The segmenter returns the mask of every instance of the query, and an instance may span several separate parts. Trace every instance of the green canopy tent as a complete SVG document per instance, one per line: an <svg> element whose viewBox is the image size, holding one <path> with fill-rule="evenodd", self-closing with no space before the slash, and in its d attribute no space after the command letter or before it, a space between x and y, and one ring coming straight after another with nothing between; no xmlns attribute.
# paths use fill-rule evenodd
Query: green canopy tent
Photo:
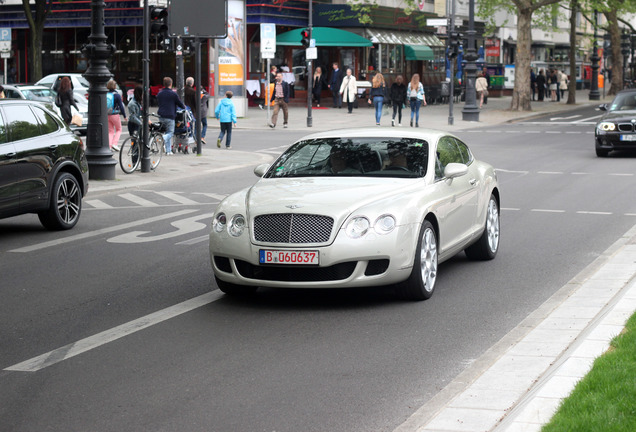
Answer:
<svg viewBox="0 0 636 432"><path fill-rule="evenodd" d="M435 59L433 51L429 46L421 45L410 45L404 44L405 60L433 60Z"/></svg>
<svg viewBox="0 0 636 432"><path fill-rule="evenodd" d="M312 32L312 38L316 40L316 47L329 47L333 46L348 47L369 47L373 46L372 42L365 38L354 33L335 28L325 27L313 27ZM299 28L277 35L276 45L287 46L301 46L301 33L302 29Z"/></svg>

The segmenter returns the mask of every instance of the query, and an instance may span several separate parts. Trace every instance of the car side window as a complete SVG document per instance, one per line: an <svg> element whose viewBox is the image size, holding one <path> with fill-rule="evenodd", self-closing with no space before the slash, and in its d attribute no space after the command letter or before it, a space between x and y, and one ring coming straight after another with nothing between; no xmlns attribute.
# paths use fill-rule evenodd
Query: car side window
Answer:
<svg viewBox="0 0 636 432"><path fill-rule="evenodd" d="M437 146L437 157L435 175L436 180L444 178L444 168L450 163L464 163L463 157L454 138L449 136L444 136L439 139Z"/></svg>
<svg viewBox="0 0 636 432"><path fill-rule="evenodd" d="M9 109L4 110L8 132L9 139L12 141L16 141L31 138L40 135L40 128L37 120L30 108L26 105L14 105Z"/></svg>
<svg viewBox="0 0 636 432"><path fill-rule="evenodd" d="M5 96L5 98L10 99L21 99L21 98L20 94L16 91L12 89L6 89L4 90Z"/></svg>
<svg viewBox="0 0 636 432"><path fill-rule="evenodd" d="M0 144L3 144L7 142L7 136L5 124L4 120L1 115L0 118Z"/></svg>
<svg viewBox="0 0 636 432"><path fill-rule="evenodd" d="M466 144L464 143L460 140L456 138L454 139L457 145L460 154L461 154L463 161L464 164L469 165L472 161L472 155L469 150Z"/></svg>
<svg viewBox="0 0 636 432"><path fill-rule="evenodd" d="M58 123L54 120L52 116L39 107L32 107L33 111L40 122L41 133L42 135L51 133L57 131L59 128Z"/></svg>

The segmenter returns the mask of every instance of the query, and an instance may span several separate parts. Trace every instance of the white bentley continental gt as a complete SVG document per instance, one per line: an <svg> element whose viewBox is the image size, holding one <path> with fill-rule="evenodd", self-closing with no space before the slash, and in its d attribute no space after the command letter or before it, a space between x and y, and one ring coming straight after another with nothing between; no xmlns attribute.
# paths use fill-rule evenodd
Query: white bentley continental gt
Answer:
<svg viewBox="0 0 636 432"><path fill-rule="evenodd" d="M500 232L500 195L496 172L492 166L474 158L467 145L458 138L445 132L424 129L399 131L378 128L339 130L310 135L293 144L271 165L260 165L253 170L260 179L252 186L228 196L219 205L214 214L210 235L210 258L217 284L224 293L237 295L252 293L259 287L294 288L333 288L394 285L400 297L413 300L429 299L433 293L439 264L463 250L470 259L489 260L497 255Z"/></svg>

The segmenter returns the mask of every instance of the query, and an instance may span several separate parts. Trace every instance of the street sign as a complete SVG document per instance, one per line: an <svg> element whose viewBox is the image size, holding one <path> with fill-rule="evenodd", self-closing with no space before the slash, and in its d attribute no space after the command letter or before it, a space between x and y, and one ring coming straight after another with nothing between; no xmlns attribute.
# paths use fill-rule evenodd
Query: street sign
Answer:
<svg viewBox="0 0 636 432"><path fill-rule="evenodd" d="M11 34L11 28L0 28L0 41L6 41L11 42L12 39Z"/></svg>
<svg viewBox="0 0 636 432"><path fill-rule="evenodd" d="M261 57L264 59L271 59L275 58L275 53L273 52L261 52Z"/></svg>
<svg viewBox="0 0 636 432"><path fill-rule="evenodd" d="M0 58L5 58L3 59L10 58L11 54L9 51L4 52L4 51L0 53Z"/></svg>
<svg viewBox="0 0 636 432"><path fill-rule="evenodd" d="M433 19L427 19L426 24L427 26L434 27L438 27L447 26L448 24L448 19L444 18L437 18ZM463 25L463 21L459 18L455 18L455 26L458 27Z"/></svg>
<svg viewBox="0 0 636 432"><path fill-rule="evenodd" d="M276 25L269 23L260 23L261 54L270 53L276 53ZM264 58L275 58L273 57L263 57Z"/></svg>
<svg viewBox="0 0 636 432"><path fill-rule="evenodd" d="M309 60L317 59L317 48L315 47L310 47L306 49L306 59Z"/></svg>
<svg viewBox="0 0 636 432"><path fill-rule="evenodd" d="M0 41L0 51L10 51L11 49L11 41L2 41L4 40Z"/></svg>

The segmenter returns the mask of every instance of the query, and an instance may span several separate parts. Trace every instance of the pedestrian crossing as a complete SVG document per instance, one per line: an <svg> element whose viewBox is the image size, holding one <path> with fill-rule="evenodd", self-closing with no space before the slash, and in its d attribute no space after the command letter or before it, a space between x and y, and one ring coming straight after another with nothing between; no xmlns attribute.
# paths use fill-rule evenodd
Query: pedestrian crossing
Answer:
<svg viewBox="0 0 636 432"><path fill-rule="evenodd" d="M196 192L186 193L182 192L168 191L137 190L139 191L105 195L102 199L85 199L83 202L83 210L102 210L167 207L179 206L212 205L217 204L228 195L227 194Z"/></svg>

